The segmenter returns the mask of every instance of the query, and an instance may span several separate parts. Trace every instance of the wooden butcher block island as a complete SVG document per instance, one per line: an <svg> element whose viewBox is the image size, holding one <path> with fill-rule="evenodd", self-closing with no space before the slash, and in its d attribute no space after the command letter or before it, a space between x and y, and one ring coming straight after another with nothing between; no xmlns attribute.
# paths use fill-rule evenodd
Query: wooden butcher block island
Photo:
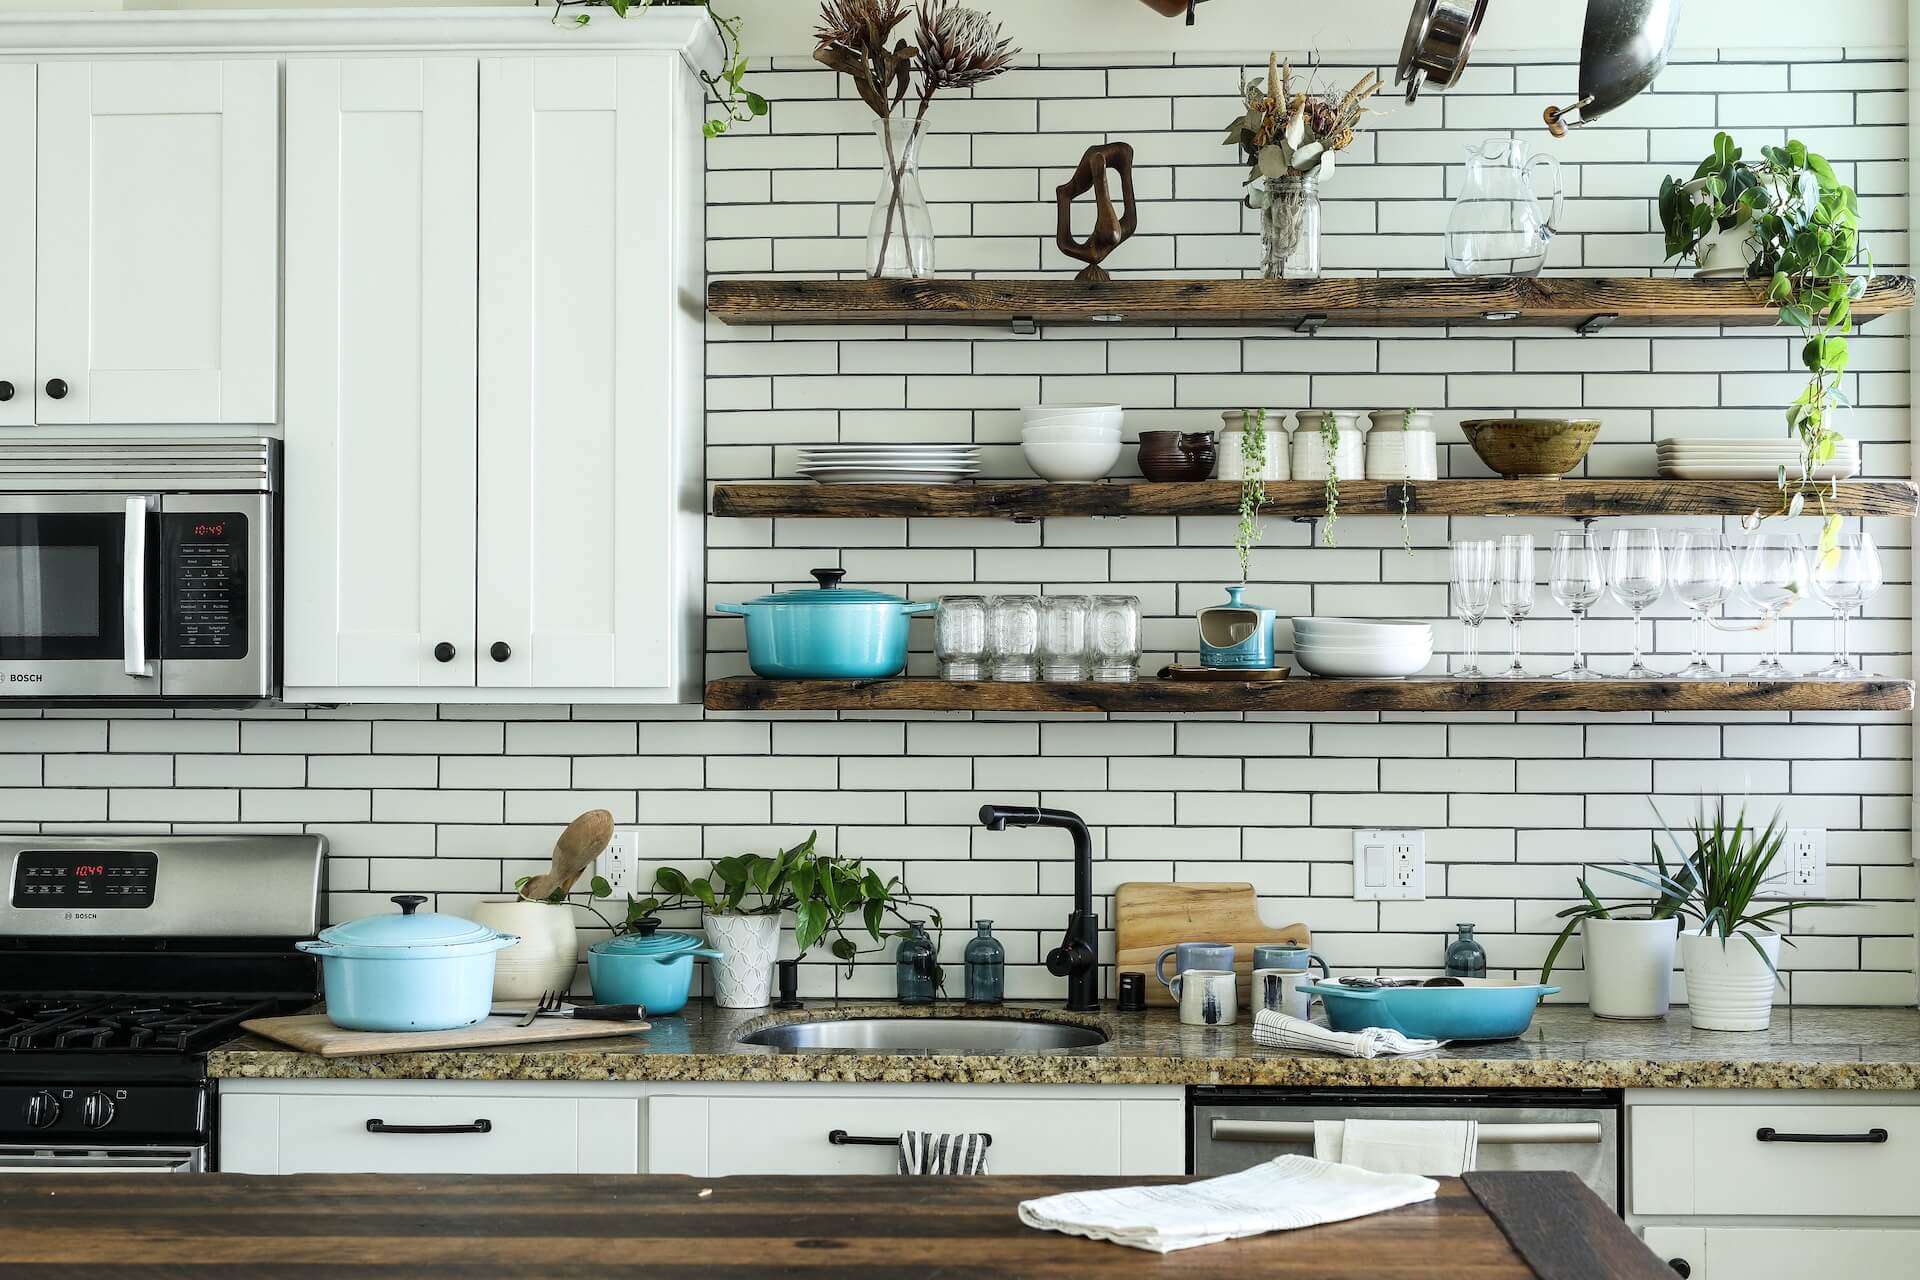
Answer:
<svg viewBox="0 0 1920 1280"><path fill-rule="evenodd" d="M0 1177L0 1274L367 1277L837 1277L845 1280L1034 1277L1122 1280L1135 1276L1339 1280L1670 1280L1672 1274L1571 1174L1476 1173L1442 1181L1437 1200L1365 1218L1161 1255L1024 1227L1015 1215L1018 1202L1054 1193L1144 1180L1075 1178L814 1178L297 1176L293 1177L40 1175Z"/></svg>

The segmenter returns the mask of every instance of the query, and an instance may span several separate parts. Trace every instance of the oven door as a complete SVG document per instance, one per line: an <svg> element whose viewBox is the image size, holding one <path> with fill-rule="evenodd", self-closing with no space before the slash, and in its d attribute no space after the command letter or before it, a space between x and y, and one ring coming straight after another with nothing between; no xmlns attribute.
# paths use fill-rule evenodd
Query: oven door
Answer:
<svg viewBox="0 0 1920 1280"><path fill-rule="evenodd" d="M207 1170L207 1147L153 1148L0 1146L0 1174L93 1172L111 1174L165 1173L199 1173Z"/></svg>
<svg viewBox="0 0 1920 1280"><path fill-rule="evenodd" d="M145 698L161 693L158 653L158 495L0 494L0 698Z"/></svg>

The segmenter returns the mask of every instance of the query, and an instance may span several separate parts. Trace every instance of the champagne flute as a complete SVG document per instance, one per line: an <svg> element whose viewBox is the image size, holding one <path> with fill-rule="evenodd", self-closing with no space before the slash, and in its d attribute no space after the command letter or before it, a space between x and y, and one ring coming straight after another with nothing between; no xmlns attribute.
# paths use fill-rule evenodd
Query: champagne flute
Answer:
<svg viewBox="0 0 1920 1280"><path fill-rule="evenodd" d="M1870 535L1861 531L1841 533L1837 547L1817 558L1811 577L1812 593L1832 611L1835 620L1836 654L1833 662L1811 673L1814 678L1857 679L1867 676L1865 670L1852 659L1849 642L1849 620L1855 610L1861 610L1883 583L1883 571L1876 547Z"/></svg>
<svg viewBox="0 0 1920 1280"><path fill-rule="evenodd" d="M1583 643L1583 625L1587 613L1604 591L1604 581L1598 548L1590 529L1583 526L1577 529L1556 532L1552 555L1549 584L1552 597L1571 612L1574 623L1574 643L1571 668L1555 675L1556 679L1579 681L1603 678L1588 666Z"/></svg>
<svg viewBox="0 0 1920 1280"><path fill-rule="evenodd" d="M1665 575L1658 531L1650 528L1624 528L1615 531L1611 551L1610 589L1615 599L1631 611L1633 622L1633 662L1622 678L1633 680L1658 679L1662 675L1644 665L1641 624L1643 611L1659 600L1665 589Z"/></svg>
<svg viewBox="0 0 1920 1280"><path fill-rule="evenodd" d="M1530 614L1535 599L1535 576L1534 545L1532 535L1502 535L1496 551L1494 597L1510 627L1512 642L1512 663L1502 674L1502 678L1515 679L1532 678L1520 661L1520 625Z"/></svg>
<svg viewBox="0 0 1920 1280"><path fill-rule="evenodd" d="M1796 605L1808 590L1808 568L1804 551L1796 535L1788 532L1771 533L1761 532L1753 536L1741 559L1739 582L1742 593L1763 615L1763 629L1770 632L1770 645L1766 658L1743 678L1752 679L1781 679L1791 674L1780 661L1781 642L1778 627L1782 614Z"/></svg>
<svg viewBox="0 0 1920 1280"><path fill-rule="evenodd" d="M1732 593L1736 578L1734 560L1721 535L1716 531L1688 530L1677 533L1671 558L1670 575L1676 595L1692 614L1692 658L1688 666L1676 675L1689 679L1718 679L1721 673L1707 660L1705 653L1709 614L1724 604Z"/></svg>
<svg viewBox="0 0 1920 1280"><path fill-rule="evenodd" d="M1454 613L1464 625L1466 640L1466 664L1456 674L1459 678L1478 679L1485 677L1479 666L1479 632L1491 603L1497 545L1491 540L1453 541L1450 552L1452 602Z"/></svg>

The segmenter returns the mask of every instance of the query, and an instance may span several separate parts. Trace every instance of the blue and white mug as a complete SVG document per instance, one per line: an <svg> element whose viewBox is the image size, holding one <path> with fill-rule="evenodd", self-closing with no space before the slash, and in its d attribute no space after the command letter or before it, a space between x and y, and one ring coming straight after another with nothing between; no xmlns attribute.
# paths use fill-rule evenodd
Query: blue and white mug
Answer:
<svg viewBox="0 0 1920 1280"><path fill-rule="evenodd" d="M1323 977L1330 977L1330 972L1324 959L1304 946L1297 944L1256 944L1253 950L1253 967L1256 971L1264 969L1297 970L1305 971L1317 965Z"/></svg>
<svg viewBox="0 0 1920 1280"><path fill-rule="evenodd" d="M1166 972L1166 963L1170 956L1175 958L1175 974L1192 970L1233 971L1235 967L1235 952L1232 944L1211 942L1184 942L1163 951L1156 959L1155 974L1162 983L1172 991L1172 980Z"/></svg>

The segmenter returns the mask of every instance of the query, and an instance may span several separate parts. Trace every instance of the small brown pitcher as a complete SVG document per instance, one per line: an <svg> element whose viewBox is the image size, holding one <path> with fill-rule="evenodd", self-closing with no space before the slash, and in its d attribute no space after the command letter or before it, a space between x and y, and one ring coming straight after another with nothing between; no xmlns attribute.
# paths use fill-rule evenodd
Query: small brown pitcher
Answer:
<svg viewBox="0 0 1920 1280"><path fill-rule="evenodd" d="M1208 480L1214 472L1217 456L1215 437L1211 432L1182 432L1166 430L1141 432L1138 460L1141 471L1150 482L1187 482Z"/></svg>

